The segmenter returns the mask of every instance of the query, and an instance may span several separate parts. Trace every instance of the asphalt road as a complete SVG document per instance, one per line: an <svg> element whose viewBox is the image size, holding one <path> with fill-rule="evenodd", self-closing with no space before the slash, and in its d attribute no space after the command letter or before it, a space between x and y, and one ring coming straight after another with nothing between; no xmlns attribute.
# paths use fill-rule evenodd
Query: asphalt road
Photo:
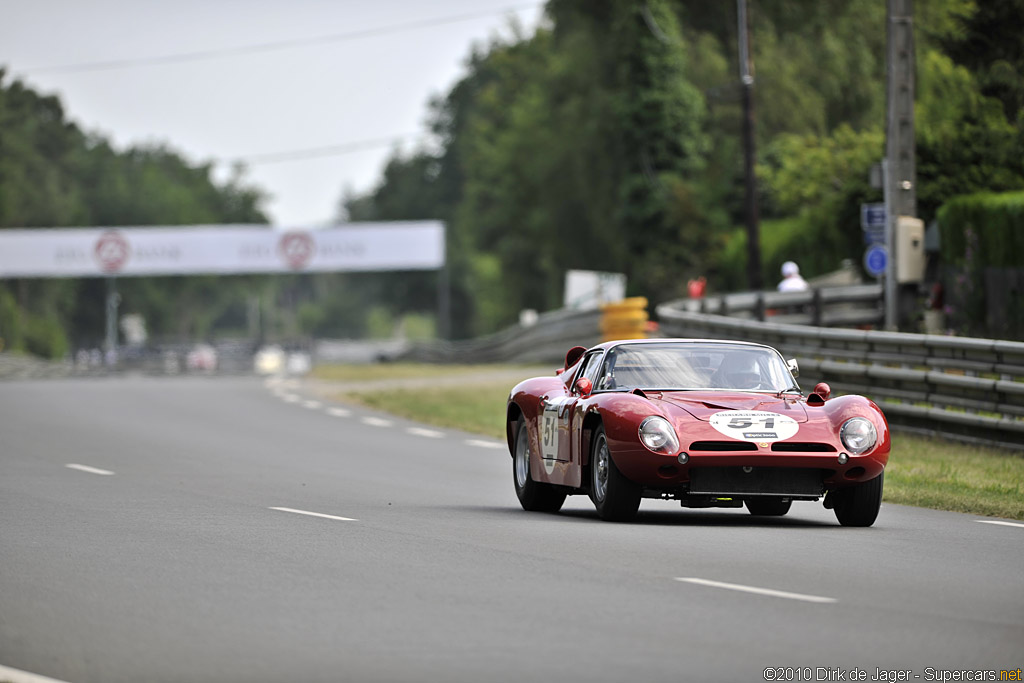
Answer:
<svg viewBox="0 0 1024 683"><path fill-rule="evenodd" d="M824 668L878 680L877 671L910 670L908 680L942 680L943 671L1016 669L1024 665L1024 526L983 522L973 516L886 505L873 529L842 529L819 504L796 503L788 517L766 522L739 511L689 511L669 502L645 501L634 525L602 523L586 498L571 498L561 515L525 514L517 504L511 484L511 462L503 444L465 434L425 428L362 410L323 404L294 389L250 379L130 378L0 383L0 666L0 681L12 668L75 683L158 681L762 681L769 666L774 680L838 680Z"/></svg>

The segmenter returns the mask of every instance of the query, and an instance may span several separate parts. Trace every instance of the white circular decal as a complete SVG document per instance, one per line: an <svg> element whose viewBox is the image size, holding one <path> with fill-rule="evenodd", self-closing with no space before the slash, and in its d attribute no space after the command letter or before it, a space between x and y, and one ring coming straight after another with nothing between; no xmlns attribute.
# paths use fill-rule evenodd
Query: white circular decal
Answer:
<svg viewBox="0 0 1024 683"><path fill-rule="evenodd" d="M548 400L543 405L542 415L538 427L540 431L539 438L541 445L541 461L547 474L552 474L559 456L559 441L562 436L563 428L568 426L568 414L566 407L570 399L567 397Z"/></svg>
<svg viewBox="0 0 1024 683"><path fill-rule="evenodd" d="M777 413L764 411L722 411L711 416L709 422L716 430L726 436L737 440L755 442L771 442L784 440L790 438L796 434L799 428L798 424L795 419Z"/></svg>

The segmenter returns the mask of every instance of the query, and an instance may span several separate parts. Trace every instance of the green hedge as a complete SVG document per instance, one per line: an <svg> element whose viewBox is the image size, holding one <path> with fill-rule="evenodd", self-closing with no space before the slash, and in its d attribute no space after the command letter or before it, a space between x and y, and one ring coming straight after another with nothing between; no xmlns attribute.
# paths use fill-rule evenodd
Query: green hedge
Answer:
<svg viewBox="0 0 1024 683"><path fill-rule="evenodd" d="M44 358L59 359L68 355L70 346L64 328L54 315L46 316L29 314L19 309L14 296L0 287L0 350L27 352Z"/></svg>
<svg viewBox="0 0 1024 683"><path fill-rule="evenodd" d="M1008 193L983 193L959 196L947 201L939 210L937 215L941 238L941 256L944 264L962 267L1024 267L1024 192Z"/></svg>

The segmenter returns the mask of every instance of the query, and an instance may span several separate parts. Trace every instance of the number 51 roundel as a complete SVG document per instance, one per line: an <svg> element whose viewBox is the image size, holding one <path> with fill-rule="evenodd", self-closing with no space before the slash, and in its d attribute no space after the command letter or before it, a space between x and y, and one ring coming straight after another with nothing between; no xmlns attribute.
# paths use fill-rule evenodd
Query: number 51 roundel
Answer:
<svg viewBox="0 0 1024 683"><path fill-rule="evenodd" d="M795 419L778 413L763 411L722 411L711 416L709 422L717 431L730 438L743 441L762 442L768 442L784 440L792 437L798 432L799 426Z"/></svg>

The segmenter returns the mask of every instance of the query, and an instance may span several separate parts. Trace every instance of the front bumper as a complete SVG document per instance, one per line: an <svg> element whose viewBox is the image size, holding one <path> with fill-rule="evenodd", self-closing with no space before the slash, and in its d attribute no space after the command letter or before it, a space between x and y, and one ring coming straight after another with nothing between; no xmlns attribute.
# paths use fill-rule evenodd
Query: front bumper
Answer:
<svg viewBox="0 0 1024 683"><path fill-rule="evenodd" d="M774 495L819 496L828 490L838 489L874 479L882 472L888 459L888 452L878 448L864 455L853 455L837 449L830 452L777 452L768 447L758 447L757 451L742 452L683 450L689 456L685 465L679 462L678 453L668 455L654 454L641 446L625 447L612 448L612 457L616 466L625 477L649 489L719 495ZM840 462L840 455L846 455L846 463Z"/></svg>

